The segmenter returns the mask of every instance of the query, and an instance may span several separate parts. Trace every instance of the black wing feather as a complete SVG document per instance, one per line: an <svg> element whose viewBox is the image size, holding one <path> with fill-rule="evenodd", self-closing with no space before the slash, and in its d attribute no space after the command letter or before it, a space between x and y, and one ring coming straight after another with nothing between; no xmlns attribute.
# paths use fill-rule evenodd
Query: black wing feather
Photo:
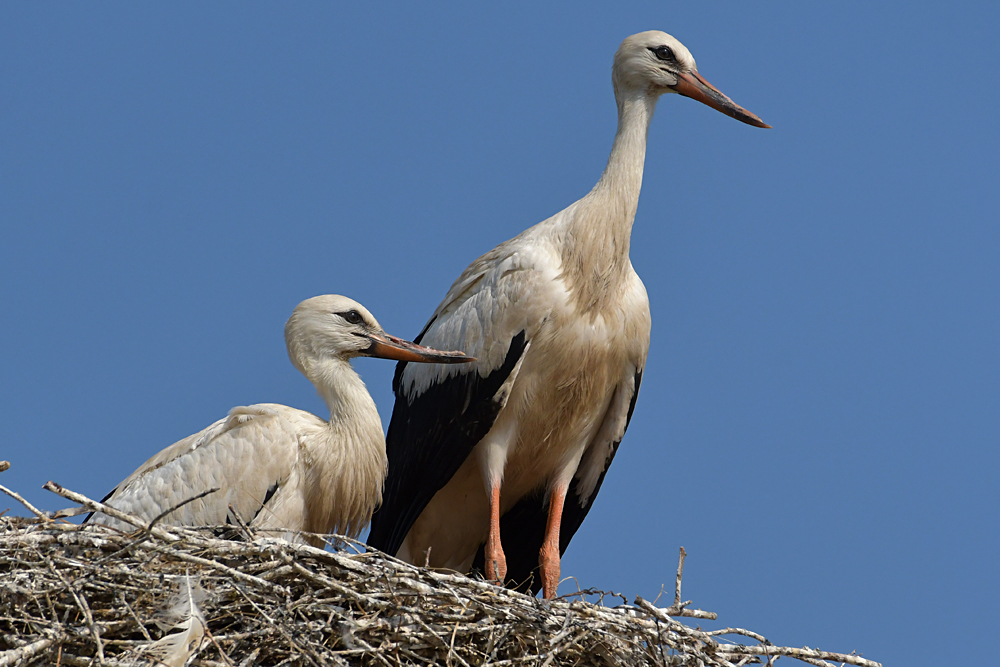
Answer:
<svg viewBox="0 0 1000 667"><path fill-rule="evenodd" d="M500 518L501 541L506 559L508 586L535 595L543 588L541 578L537 576L539 552L543 544L548 511L544 488L524 497ZM579 478L574 478L569 488L560 526L560 556L564 553L594 502L622 439L620 439L613 444L611 453L586 506L582 507L576 499L580 497L578 490ZM630 400L625 427L626 431L634 410L642 377L642 370L637 370L635 375L634 392ZM481 545L473 562L473 570L484 571L485 565L484 545Z"/></svg>
<svg viewBox="0 0 1000 667"><path fill-rule="evenodd" d="M109 492L100 502L105 504L117 490L118 488L117 486ZM87 523L93 516L95 512L89 512L85 517L81 523Z"/></svg>
<svg viewBox="0 0 1000 667"><path fill-rule="evenodd" d="M526 334L523 330L513 337L502 365L483 378L475 369L453 376L409 400L401 392L401 378L407 362L397 363L393 386L396 398L386 440L388 471L381 506L372 517L368 545L394 556L413 524L431 499L451 478L492 426L502 406L495 397L521 357L527 344Z"/></svg>
<svg viewBox="0 0 1000 667"><path fill-rule="evenodd" d="M280 486L280 482L277 480L270 485L266 491L263 501L248 523L252 522L261 512L274 495Z"/></svg>

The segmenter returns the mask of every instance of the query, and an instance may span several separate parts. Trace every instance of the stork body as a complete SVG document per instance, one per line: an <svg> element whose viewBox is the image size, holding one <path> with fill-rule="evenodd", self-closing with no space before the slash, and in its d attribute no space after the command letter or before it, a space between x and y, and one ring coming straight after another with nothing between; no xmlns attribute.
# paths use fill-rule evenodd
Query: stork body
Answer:
<svg viewBox="0 0 1000 667"><path fill-rule="evenodd" d="M472 361L465 356L423 348L386 334L365 308L344 296L328 295L306 300L295 309L284 330L291 362L314 384L330 410L329 422L309 412L282 405L264 404L233 408L227 417L157 453L105 497L107 504L149 520L210 488L219 490L167 514L162 521L172 525L222 525L231 520L230 509L263 534L322 544L318 535L336 533L356 537L368 522L381 497L387 462L381 422L374 402L349 360L359 355L424 362L450 363ZM92 516L94 522L126 527L101 513Z"/></svg>
<svg viewBox="0 0 1000 667"><path fill-rule="evenodd" d="M407 560L462 571L480 567L490 579L527 586L553 598L559 579L559 558L591 506L631 418L649 346L650 318L647 294L629 259L629 243L640 192L648 129L658 99L662 93L680 92L751 124L768 127L756 117L737 106L700 77L688 49L667 34L655 30L626 38L615 57L613 79L620 121L608 165L593 191L572 205L479 258L461 274L416 341L465 351L479 360L464 368L397 366L394 387L396 401L387 438L389 465L385 502L373 518L369 544Z"/></svg>

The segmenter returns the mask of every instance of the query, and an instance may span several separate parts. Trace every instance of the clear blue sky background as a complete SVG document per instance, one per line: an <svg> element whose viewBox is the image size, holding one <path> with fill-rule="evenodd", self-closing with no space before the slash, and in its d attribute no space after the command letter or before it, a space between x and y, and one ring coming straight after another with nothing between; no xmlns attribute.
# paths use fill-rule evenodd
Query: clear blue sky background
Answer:
<svg viewBox="0 0 1000 667"><path fill-rule="evenodd" d="M236 405L273 401L321 412L323 404L286 358L281 328L297 301L332 291L361 300L391 333L414 337L452 281L473 258L587 193L604 167L616 124L609 72L613 53L624 36L654 27L672 33L692 50L706 79L775 127L755 130L679 95L662 98L652 127L631 258L652 299L653 341L634 420L596 505L566 554L563 572L590 586L651 598L672 585L678 546L688 548L684 596L720 614L720 624L753 628L778 643L860 652L890 665L994 662L1000 588L1000 344L998 11L994 3L525 3L502 9L381 2L352 4L98 4L5 3L0 11L0 395L6 416L0 456L14 464L0 480L48 510L67 505L39 488L48 478L98 498L158 449L206 426ZM386 421L391 411L391 363L365 359L357 363Z"/></svg>

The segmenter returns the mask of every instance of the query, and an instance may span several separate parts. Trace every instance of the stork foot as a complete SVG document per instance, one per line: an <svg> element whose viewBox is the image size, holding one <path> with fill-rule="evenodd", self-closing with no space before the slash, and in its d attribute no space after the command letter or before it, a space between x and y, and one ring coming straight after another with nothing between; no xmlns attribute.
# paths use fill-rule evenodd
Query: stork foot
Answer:
<svg viewBox="0 0 1000 667"><path fill-rule="evenodd" d="M490 494L490 526L489 531L484 549L486 574L486 579L502 586L506 582L507 567L500 536L500 483L491 485Z"/></svg>
<svg viewBox="0 0 1000 667"><path fill-rule="evenodd" d="M555 597L560 579L561 566L560 563L560 555L558 549L546 544L541 548L539 560L540 572L543 588L543 595L544 599L551 599Z"/></svg>
<svg viewBox="0 0 1000 667"><path fill-rule="evenodd" d="M499 540L488 539L484 549L485 555L486 576L487 580L498 584L503 585L506 580L507 568L505 555L501 546Z"/></svg>

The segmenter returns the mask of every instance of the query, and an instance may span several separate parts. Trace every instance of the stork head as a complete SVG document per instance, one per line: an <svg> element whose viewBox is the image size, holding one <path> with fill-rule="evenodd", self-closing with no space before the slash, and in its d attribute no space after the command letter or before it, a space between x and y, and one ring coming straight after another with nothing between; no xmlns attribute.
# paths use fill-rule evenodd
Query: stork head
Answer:
<svg viewBox="0 0 1000 667"><path fill-rule="evenodd" d="M619 99L630 93L643 93L656 96L667 93L676 93L692 98L745 123L758 127L769 128L759 117L737 105L703 78L698 72L694 58L685 46L672 36L660 31L646 31L626 38L615 54L612 77L616 95Z"/></svg>
<svg viewBox="0 0 1000 667"><path fill-rule="evenodd" d="M285 327L285 336L290 358L295 366L308 377L305 367L312 362L329 359L347 360L360 355L407 361L431 363L464 363L476 360L459 352L444 352L421 346L387 334L367 309L358 302L340 295L322 295L305 300L295 308Z"/></svg>

